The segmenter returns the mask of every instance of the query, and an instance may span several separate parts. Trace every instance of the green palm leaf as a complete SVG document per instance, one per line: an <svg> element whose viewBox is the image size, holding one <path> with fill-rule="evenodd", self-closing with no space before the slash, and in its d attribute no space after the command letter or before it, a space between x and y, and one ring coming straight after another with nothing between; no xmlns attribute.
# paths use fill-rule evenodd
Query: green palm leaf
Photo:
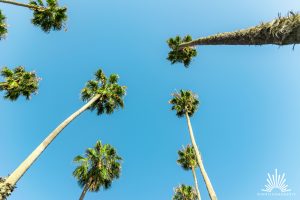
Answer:
<svg viewBox="0 0 300 200"><path fill-rule="evenodd" d="M42 0L37 0L39 1L30 1L30 5L38 6L42 9L33 9L33 17L31 21L35 26L39 26L43 31L48 33L52 30L56 31L57 30L61 30L65 25L66 19L67 21L67 16L66 11L67 13L67 8L65 7L59 7L57 0L46 0L48 6L44 6L44 4Z"/></svg>
<svg viewBox="0 0 300 200"><path fill-rule="evenodd" d="M5 91L5 93L4 98L13 101L17 100L19 96L23 96L28 100L30 99L32 94L36 94L38 89L38 85L40 80L41 79L36 76L35 72L27 72L24 67L20 66L21 67L16 67L15 69L11 70L9 68L5 67L1 70L1 75L4 79L4 81L0 83L0 91Z"/></svg>
<svg viewBox="0 0 300 200"><path fill-rule="evenodd" d="M180 48L179 45L183 43L192 41L192 37L188 35L182 38L179 36L174 37L176 38L170 38L167 42L171 50L168 55L167 59L171 62L171 64L179 63L183 63L186 68L189 67L193 57L197 56L197 52L195 48L194 47L190 47Z"/></svg>
<svg viewBox="0 0 300 200"><path fill-rule="evenodd" d="M172 94L173 96L173 98L168 102L173 105L172 106L171 109L176 111L176 115L179 117L182 117L186 114L184 113L188 113L189 116L193 116L193 115L196 111L197 110L199 105L199 101L197 95L193 93L193 92L189 90L185 91L186 90L180 90L180 92Z"/></svg>
<svg viewBox="0 0 300 200"><path fill-rule="evenodd" d="M181 150L178 151L178 155L179 157L177 161L178 164L185 170L192 170L190 169L195 168L199 165L197 165L197 160L194 148L190 145L187 145L186 147Z"/></svg>
<svg viewBox="0 0 300 200"><path fill-rule="evenodd" d="M3 14L1 10L0 11L0 40L4 38L5 38L5 37L7 33L7 28L6 21L5 23L6 18Z"/></svg>
<svg viewBox="0 0 300 200"><path fill-rule="evenodd" d="M197 194L194 188L190 186L187 186L183 184L181 185L180 185L175 189L175 193L173 197L173 200L197 200Z"/></svg>
<svg viewBox="0 0 300 200"><path fill-rule="evenodd" d="M79 165L74 169L73 175L77 180L81 187L88 185L88 190L94 192L99 191L101 187L107 189L112 185L113 180L119 178L121 171L121 165L122 157L118 156L116 151L111 145L107 144L102 145L101 141L97 141L95 146L92 148L88 148L85 153L85 156L75 156L74 161Z"/></svg>
<svg viewBox="0 0 300 200"><path fill-rule="evenodd" d="M82 89L81 93L81 97L83 101L88 101L93 97L96 95L100 95L100 97L89 109L93 111L93 110L97 109L97 114L100 115L105 113L108 114L112 114L116 109L124 107L124 103L123 98L125 96L126 92L126 87L124 86L120 86L118 83L119 75L115 74L110 75L108 79L107 78L101 69L99 69L95 74L95 79L87 82L86 86Z"/></svg>

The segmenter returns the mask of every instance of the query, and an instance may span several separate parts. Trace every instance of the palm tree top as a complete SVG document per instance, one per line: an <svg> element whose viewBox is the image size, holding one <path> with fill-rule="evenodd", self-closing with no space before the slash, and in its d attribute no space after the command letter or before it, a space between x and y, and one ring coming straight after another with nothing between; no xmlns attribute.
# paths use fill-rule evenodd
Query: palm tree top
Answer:
<svg viewBox="0 0 300 200"><path fill-rule="evenodd" d="M6 18L3 14L1 10L0 11L0 40L4 38L5 38L5 36L7 33L7 26L5 20Z"/></svg>
<svg viewBox="0 0 300 200"><path fill-rule="evenodd" d="M88 184L89 191L95 192L99 191L102 186L105 190L106 189L110 188L113 180L119 178L121 171L121 164L122 158L118 155L116 151L111 145L107 144L103 144L98 140L93 148L88 148L85 153L85 157L80 155L74 158L74 162L79 163L73 173L74 177L77 178L79 185L83 187Z"/></svg>
<svg viewBox="0 0 300 200"><path fill-rule="evenodd" d="M197 194L195 190L192 186L189 186L183 184L179 185L176 189L175 187L175 193L172 200L197 200Z"/></svg>
<svg viewBox="0 0 300 200"><path fill-rule="evenodd" d="M195 168L199 165L197 165L197 160L194 148L190 145L187 145L186 147L181 150L178 151L178 155L179 157L177 161L177 163L181 165L181 167L185 170L192 170L190 169Z"/></svg>
<svg viewBox="0 0 300 200"><path fill-rule="evenodd" d="M6 200L9 197L16 187L17 186L14 186L10 184L5 182L6 181L6 177L0 177L0 199Z"/></svg>
<svg viewBox="0 0 300 200"><path fill-rule="evenodd" d="M13 101L17 100L20 95L24 96L28 101L30 99L32 94L36 94L38 89L38 85L40 80L40 78L36 76L35 72L27 72L24 67L20 66L12 70L6 67L5 67L0 71L1 75L4 79L4 82L0 82L0 91L6 91L4 98Z"/></svg>
<svg viewBox="0 0 300 200"><path fill-rule="evenodd" d="M168 45L171 50L168 55L167 59L171 62L171 64L179 63L183 63L186 68L188 68L191 62L193 57L197 56L197 52L195 48L191 47L180 48L179 46L180 44L192 41L192 37L189 35L186 36L182 38L179 36L177 36L168 40L167 41Z"/></svg>
<svg viewBox="0 0 300 200"><path fill-rule="evenodd" d="M35 25L40 27L43 31L48 33L52 30L56 31L57 30L61 30L64 26L65 28L65 23L67 19L67 8L65 7L59 7L57 0L46 0L46 6L43 2L43 0L31 0L29 4L33 6L35 6L39 9L33 9L33 14L32 23Z"/></svg>
<svg viewBox="0 0 300 200"><path fill-rule="evenodd" d="M93 110L97 109L97 114L100 115L104 113L109 114L113 113L116 108L117 110L120 106L122 108L124 107L124 103L123 99L126 94L126 86L120 86L118 83L119 76L116 74L111 74L107 80L107 78L101 69L99 69L95 74L95 79L93 80L89 80L86 84L86 86L82 89L81 93L81 97L83 101L88 101L92 98L97 95L100 95L99 99L94 103L91 105L89 109L93 111Z"/></svg>
<svg viewBox="0 0 300 200"><path fill-rule="evenodd" d="M171 109L176 111L176 115L179 117L183 117L186 113L190 116L193 116L194 112L195 113L198 108L199 104L198 96L191 91L189 90L180 90L179 92L172 94L173 98L168 102L173 105L172 106Z"/></svg>
<svg viewBox="0 0 300 200"><path fill-rule="evenodd" d="M193 57L195 57L197 54L195 46L200 45L265 45L270 44L282 46L283 45L293 45L300 44L299 30L300 22L300 13L295 13L290 11L287 16L283 17L279 15L278 17L271 21L246 28L230 32L223 32L204 37L199 38L194 40L188 35L182 38L178 36L169 39L167 42L171 50L170 51L167 59L171 61L172 64L179 63L183 63L186 68L188 67Z"/></svg>

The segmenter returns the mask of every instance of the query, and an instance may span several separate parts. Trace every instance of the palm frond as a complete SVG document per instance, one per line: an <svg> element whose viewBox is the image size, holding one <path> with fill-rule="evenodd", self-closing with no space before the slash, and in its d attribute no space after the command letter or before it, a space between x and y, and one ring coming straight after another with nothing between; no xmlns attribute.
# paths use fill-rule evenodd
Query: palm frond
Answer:
<svg viewBox="0 0 300 200"><path fill-rule="evenodd" d="M176 188L174 192L175 192L174 197L173 195L173 200L197 200L197 194L195 190L192 186L187 186L183 184L180 185Z"/></svg>
<svg viewBox="0 0 300 200"><path fill-rule="evenodd" d="M73 172L73 176L78 180L78 184L82 187L87 184L89 185L89 191L97 192L101 188L108 189L112 184L112 180L119 178L121 171L121 163L122 158L118 155L116 151L111 145L107 144L103 144L98 140L93 148L88 148L85 153L85 156L75 156L74 160L78 165Z"/></svg>
<svg viewBox="0 0 300 200"><path fill-rule="evenodd" d="M100 68L95 74L95 80L91 80L87 82L86 86L82 89L81 93L81 97L83 101L88 101L97 94L101 97L93 103L90 107L89 109L92 111L96 109L97 111L97 115L108 114L112 114L116 109L125 107L124 106L124 101L123 99L126 94L126 86L121 86L117 83L119 78L119 76L115 74L110 75L108 82L104 73Z"/></svg>
<svg viewBox="0 0 300 200"><path fill-rule="evenodd" d="M185 114L186 112L189 116L193 116L193 115L196 111L197 110L199 105L199 101L197 95L192 92L193 91L187 90L181 90L177 93L172 94L173 98L168 102L171 104L172 104L171 110L175 110L178 117L183 117Z"/></svg>
<svg viewBox="0 0 300 200"><path fill-rule="evenodd" d="M39 1L30 1L30 4L33 5L43 7L43 9L34 9L33 14L32 23L36 26L40 27L44 32L49 33L52 29L53 31L60 30L64 27L65 27L65 23L67 19L67 8L65 7L59 7L57 0L47 0L47 6L44 6L44 4L42 0L37 0Z"/></svg>
<svg viewBox="0 0 300 200"><path fill-rule="evenodd" d="M0 40L5 38L5 37L7 33L6 17L5 16L0 9Z"/></svg>
<svg viewBox="0 0 300 200"><path fill-rule="evenodd" d="M21 67L16 67L15 69L11 70L6 67L4 67L1 71L1 76L3 76L4 80L3 82L0 82L0 91L5 91L4 98L13 101L17 100L19 96L23 96L28 100L30 99L32 94L37 94L40 78L36 76L35 72L27 72L24 67L20 66Z"/></svg>
<svg viewBox="0 0 300 200"><path fill-rule="evenodd" d="M177 163L185 170L191 170L193 168L197 168L197 161L195 152L194 148L190 145L187 145L186 147L181 150L178 151L178 157Z"/></svg>
<svg viewBox="0 0 300 200"><path fill-rule="evenodd" d="M192 41L192 37L188 35L186 36L182 38L179 36L174 37L176 38L171 38L167 41L168 45L171 50L168 55L167 59L171 62L171 64L179 63L183 63L186 68L188 68L191 62L193 57L197 56L197 52L195 48L191 47L186 47L182 49L178 46L183 43Z"/></svg>

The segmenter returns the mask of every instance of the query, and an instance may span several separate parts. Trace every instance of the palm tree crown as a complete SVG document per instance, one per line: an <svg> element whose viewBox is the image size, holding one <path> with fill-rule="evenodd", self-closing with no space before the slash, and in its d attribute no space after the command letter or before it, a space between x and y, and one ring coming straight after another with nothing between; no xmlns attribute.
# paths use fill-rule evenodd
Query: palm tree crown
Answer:
<svg viewBox="0 0 300 200"><path fill-rule="evenodd" d="M197 194L194 188L190 186L187 186L183 184L181 185L180 185L175 189L175 193L173 197L173 200L197 200Z"/></svg>
<svg viewBox="0 0 300 200"><path fill-rule="evenodd" d="M193 57L197 55L196 51L195 46L200 45L268 45L270 44L282 46L283 45L293 45L300 44L299 30L300 24L300 13L289 12L287 16L283 17L279 15L278 17L273 20L269 22L259 24L251 27L230 32L226 32L215 34L209 36L203 37L193 40L189 35L185 36L181 40L181 37L177 36L168 40L168 43L171 50L169 53L168 60L170 60L172 64L179 62L179 63L183 63L186 68L188 67Z"/></svg>
<svg viewBox="0 0 300 200"><path fill-rule="evenodd" d="M180 92L176 93L173 94L173 98L171 99L169 103L172 104L172 108L171 109L176 111L177 113L175 114L179 117L183 117L186 113L190 116L192 116L198 108L199 104L198 96L191 91L189 90L180 90Z"/></svg>
<svg viewBox="0 0 300 200"><path fill-rule="evenodd" d="M125 96L126 92L126 86L122 86L118 85L118 81L119 77L117 74L111 74L107 81L107 78L101 69L99 69L95 74L95 80L91 80L87 82L86 87L82 89L81 93L81 97L83 101L88 101L93 97L96 95L100 95L100 98L91 105L89 109L93 111L93 110L97 109L97 114L99 115L105 113L110 114L114 112L114 110L120 107L122 108L124 107L124 103L123 98Z"/></svg>
<svg viewBox="0 0 300 200"><path fill-rule="evenodd" d="M88 190L97 192L102 186L104 189L108 189L111 186L113 179L119 178L121 170L121 163L122 157L118 156L116 151L111 145L107 144L102 145L101 141L97 141L96 145L92 148L88 148L85 153L85 157L79 155L74 158L74 162L80 164L76 168L73 173L74 177L77 178L78 182L81 187L88 185Z"/></svg>
<svg viewBox="0 0 300 200"><path fill-rule="evenodd" d="M174 37L176 38L170 38L167 42L171 50L168 55L167 59L172 62L170 63L172 64L179 63L183 63L186 68L189 67L191 61L193 57L197 56L197 52L195 48L191 47L180 48L179 45L183 43L192 41L192 40L191 36L188 35L182 38L179 36Z"/></svg>
<svg viewBox="0 0 300 200"><path fill-rule="evenodd" d="M179 160L178 158L177 163L181 165L184 170L190 170L197 167L198 166L197 161L197 160L194 148L190 145L187 145L187 147L180 150L178 152Z"/></svg>
<svg viewBox="0 0 300 200"><path fill-rule="evenodd" d="M67 8L65 7L59 7L58 4L57 0L46 0L47 4L47 6L45 6L42 0L39 0L35 1L30 1L30 5L36 6L39 9L32 9L34 10L32 22L35 25L40 27L43 31L48 33L51 30L61 30L64 26L67 19L67 13L66 15Z"/></svg>
<svg viewBox="0 0 300 200"><path fill-rule="evenodd" d="M28 100L30 99L32 94L36 94L38 89L38 84L40 79L36 76L35 72L29 72L25 71L25 67L19 66L12 70L8 69L10 68L4 67L1 71L1 76L3 76L5 81L4 82L0 82L0 91L6 91L4 98L13 101L17 100L20 95L23 95Z"/></svg>
<svg viewBox="0 0 300 200"><path fill-rule="evenodd" d="M0 12L0 40L4 38L7 32L7 26L5 22L6 17L3 15L1 9Z"/></svg>

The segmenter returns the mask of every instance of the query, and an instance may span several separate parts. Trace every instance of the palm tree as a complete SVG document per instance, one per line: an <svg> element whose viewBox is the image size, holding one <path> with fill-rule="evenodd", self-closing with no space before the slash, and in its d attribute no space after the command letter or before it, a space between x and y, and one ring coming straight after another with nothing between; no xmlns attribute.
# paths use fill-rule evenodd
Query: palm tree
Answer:
<svg viewBox="0 0 300 200"><path fill-rule="evenodd" d="M6 67L3 68L0 72L1 76L4 78L4 82L0 82L0 91L6 91L4 97L6 99L13 101L17 100L20 95L24 96L28 101L30 99L32 94L36 94L38 89L38 84L40 79L36 76L35 72L27 72L24 67L20 66L12 70Z"/></svg>
<svg viewBox="0 0 300 200"><path fill-rule="evenodd" d="M188 68L191 62L193 57L197 56L197 52L195 48L191 47L186 47L182 49L178 49L180 44L192 41L192 37L188 35L182 38L179 36L174 37L176 38L170 38L167 42L169 46L170 49L172 49L169 53L167 58L171 63L172 64L179 63L183 63L186 68Z"/></svg>
<svg viewBox="0 0 300 200"><path fill-rule="evenodd" d="M194 178L196 193L197 191L198 200L201 200L201 197L198 185L198 183L195 168L197 168L198 167L196 155L193 147L189 145L187 145L187 147L180 150L178 152L179 160L178 158L177 163L181 165L181 167L185 170L192 170L193 178Z"/></svg>
<svg viewBox="0 0 300 200"><path fill-rule="evenodd" d="M110 114L120 107L123 108L124 106L123 98L126 92L126 86L120 86L118 83L119 76L116 74L112 74L108 79L100 68L95 74L95 80L91 80L87 82L86 87L82 89L81 93L82 101L88 102L78 110L71 115L64 121L53 130L48 136L19 166L13 173L8 176L5 182L5 185L15 186L18 181L48 146L58 135L65 127L83 112L88 109L93 110L97 109L97 114L100 115L105 113ZM10 189L8 188L6 189L2 189L2 191Z"/></svg>
<svg viewBox="0 0 300 200"><path fill-rule="evenodd" d="M27 8L33 11L33 17L31 21L34 25L40 27L44 32L48 33L52 30L61 30L65 25L65 23L67 19L67 8L65 7L59 7L57 0L46 0L46 4L41 0L35 0L37 1L31 0L28 4L12 1L14 0L0 0L0 3L4 3L23 7ZM5 35L6 31L6 26L4 21L5 17L2 13L0 16L0 37Z"/></svg>
<svg viewBox="0 0 300 200"><path fill-rule="evenodd" d="M5 22L6 17L4 16L1 10L0 11L0 40L4 38L5 38L7 31L7 26Z"/></svg>
<svg viewBox="0 0 300 200"><path fill-rule="evenodd" d="M186 118L190 136L191 142L196 154L197 162L198 164L203 177L210 196L211 200L217 200L217 197L209 178L205 170L202 160L201 155L195 140L193 131L192 126L190 121L190 117L195 113L198 108L199 104L198 97L191 91L180 90L179 94L178 92L173 94L173 98L170 100L170 104L172 104L172 108L171 109L176 111L176 116L181 117L185 116Z"/></svg>
<svg viewBox="0 0 300 200"><path fill-rule="evenodd" d="M79 199L83 200L87 191L98 192L102 186L105 190L106 189L110 188L113 180L119 178L121 170L121 163L122 157L118 156L116 151L111 145L107 144L102 145L101 141L97 141L97 142L94 148L88 148L85 153L85 157L80 155L79 155L74 158L74 162L78 163L78 165L74 171L73 176L77 179L79 184L83 189L82 193Z"/></svg>
<svg viewBox="0 0 300 200"><path fill-rule="evenodd" d="M197 200L197 194L194 188L190 186L187 186L183 184L179 185L175 190L175 193L172 200Z"/></svg>
<svg viewBox="0 0 300 200"><path fill-rule="evenodd" d="M285 17L279 17L270 22L260 24L256 26L236 31L230 32L219 33L214 35L193 40L192 40L190 35L183 37L189 40L182 39L178 36L173 39L172 38L167 41L171 50L168 58L172 64L179 62L180 63L184 63L186 68L190 63L190 61L197 53L189 54L185 52L193 52L194 46L199 45L261 45L272 44L281 46L284 45L294 45L300 43L300 14L291 12Z"/></svg>

